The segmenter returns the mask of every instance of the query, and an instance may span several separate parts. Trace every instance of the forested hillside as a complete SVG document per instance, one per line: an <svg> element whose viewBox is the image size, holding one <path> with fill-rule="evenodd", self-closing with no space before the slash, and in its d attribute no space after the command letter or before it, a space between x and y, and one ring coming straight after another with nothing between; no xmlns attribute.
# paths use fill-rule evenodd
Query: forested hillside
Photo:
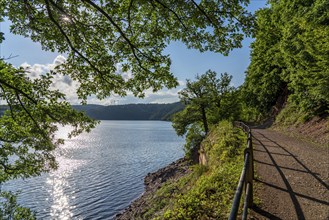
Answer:
<svg viewBox="0 0 329 220"><path fill-rule="evenodd" d="M172 115L177 112L184 108L183 104L179 102L174 103L166 104L139 104L117 105L106 106L100 105L77 105L73 106L73 108L80 111L84 111L90 117L97 120L170 120Z"/></svg>
<svg viewBox="0 0 329 220"><path fill-rule="evenodd" d="M288 103L289 112L299 113L294 117L300 117L300 120L306 120L314 116L324 117L328 114L329 96L329 74L328 70L329 62L329 18L328 14L329 8L329 1L296 0L298 1L284 0L286 1L269 1L269 7L257 11L254 36L256 39L252 45L251 62L246 72L246 80L243 86L242 93L246 101L247 106L254 107L257 111L263 115L269 113L276 114L283 106L283 104Z"/></svg>
<svg viewBox="0 0 329 220"><path fill-rule="evenodd" d="M183 110L184 106L180 101L175 103L163 104L138 104L116 105L112 105L108 106L91 104L85 105L72 105L73 109L80 111L85 112L90 118L98 120L167 120L171 120L172 116L179 111ZM5 105L0 105L0 116L4 114L5 110L9 110L9 107Z"/></svg>

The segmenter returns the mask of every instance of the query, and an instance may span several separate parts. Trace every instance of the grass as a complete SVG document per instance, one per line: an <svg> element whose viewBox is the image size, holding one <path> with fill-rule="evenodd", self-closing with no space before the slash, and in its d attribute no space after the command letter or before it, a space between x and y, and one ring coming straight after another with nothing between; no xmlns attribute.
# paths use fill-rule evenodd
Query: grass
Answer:
<svg viewBox="0 0 329 220"><path fill-rule="evenodd" d="M246 141L246 135L239 129L233 128L231 123L225 121L213 128L210 134L203 142L203 148L206 152L209 160L208 166L198 165L192 167L193 172L175 181L169 181L162 186L156 193L149 198L147 209L140 218L143 219L227 219L229 214L233 198L239 178L243 165L243 152Z"/></svg>

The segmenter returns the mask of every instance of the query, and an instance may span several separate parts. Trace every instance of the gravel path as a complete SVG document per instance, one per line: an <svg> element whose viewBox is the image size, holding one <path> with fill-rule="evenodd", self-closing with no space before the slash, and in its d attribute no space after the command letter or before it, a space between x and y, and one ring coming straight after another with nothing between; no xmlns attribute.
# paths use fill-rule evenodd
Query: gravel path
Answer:
<svg viewBox="0 0 329 220"><path fill-rule="evenodd" d="M329 220L329 148L322 148L300 141L277 132L265 129L252 129L253 136L254 158L256 174L255 180L256 184L255 196L261 200L259 205L256 205L250 213L251 219L292 219Z"/></svg>

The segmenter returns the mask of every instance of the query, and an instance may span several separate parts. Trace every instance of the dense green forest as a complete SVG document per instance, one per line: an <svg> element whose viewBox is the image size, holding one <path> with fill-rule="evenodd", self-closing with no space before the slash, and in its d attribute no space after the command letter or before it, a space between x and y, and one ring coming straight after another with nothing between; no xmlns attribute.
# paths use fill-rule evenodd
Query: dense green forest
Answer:
<svg viewBox="0 0 329 220"><path fill-rule="evenodd" d="M253 107L260 113L264 115L271 111L279 111L287 101L291 112L299 112L302 121L310 118L314 116L323 116L328 115L329 97L329 42L328 38L329 30L329 5L328 1L318 0L286 1L271 1L269 6L256 12L256 19L254 35L256 39L251 46L251 62L246 72L246 79L241 91L247 107Z"/></svg>

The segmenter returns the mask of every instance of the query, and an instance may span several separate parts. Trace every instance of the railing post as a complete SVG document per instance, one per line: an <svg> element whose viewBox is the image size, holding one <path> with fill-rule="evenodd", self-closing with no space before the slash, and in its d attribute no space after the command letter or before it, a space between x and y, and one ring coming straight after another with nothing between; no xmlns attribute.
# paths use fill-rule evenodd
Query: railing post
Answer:
<svg viewBox="0 0 329 220"><path fill-rule="evenodd" d="M244 165L240 178L239 182L238 187L235 194L234 199L229 218L229 220L235 220L237 217L240 201L243 188L244 186L245 192L245 199L244 203L242 216L242 220L247 220L248 208L252 208L253 204L253 187L254 171L253 156L252 137L251 130L248 126L241 122L234 122L234 125L237 126L241 127L247 134L247 147L245 148L244 155Z"/></svg>
<svg viewBox="0 0 329 220"><path fill-rule="evenodd" d="M247 169L245 185L245 189L247 192L247 187L246 187L248 183L250 184L249 189L250 187L250 195L248 201L248 207L251 208L253 204L253 187L254 171L253 156L253 152L252 139L251 128L248 133L248 139L247 146L246 150L249 154L248 169Z"/></svg>

